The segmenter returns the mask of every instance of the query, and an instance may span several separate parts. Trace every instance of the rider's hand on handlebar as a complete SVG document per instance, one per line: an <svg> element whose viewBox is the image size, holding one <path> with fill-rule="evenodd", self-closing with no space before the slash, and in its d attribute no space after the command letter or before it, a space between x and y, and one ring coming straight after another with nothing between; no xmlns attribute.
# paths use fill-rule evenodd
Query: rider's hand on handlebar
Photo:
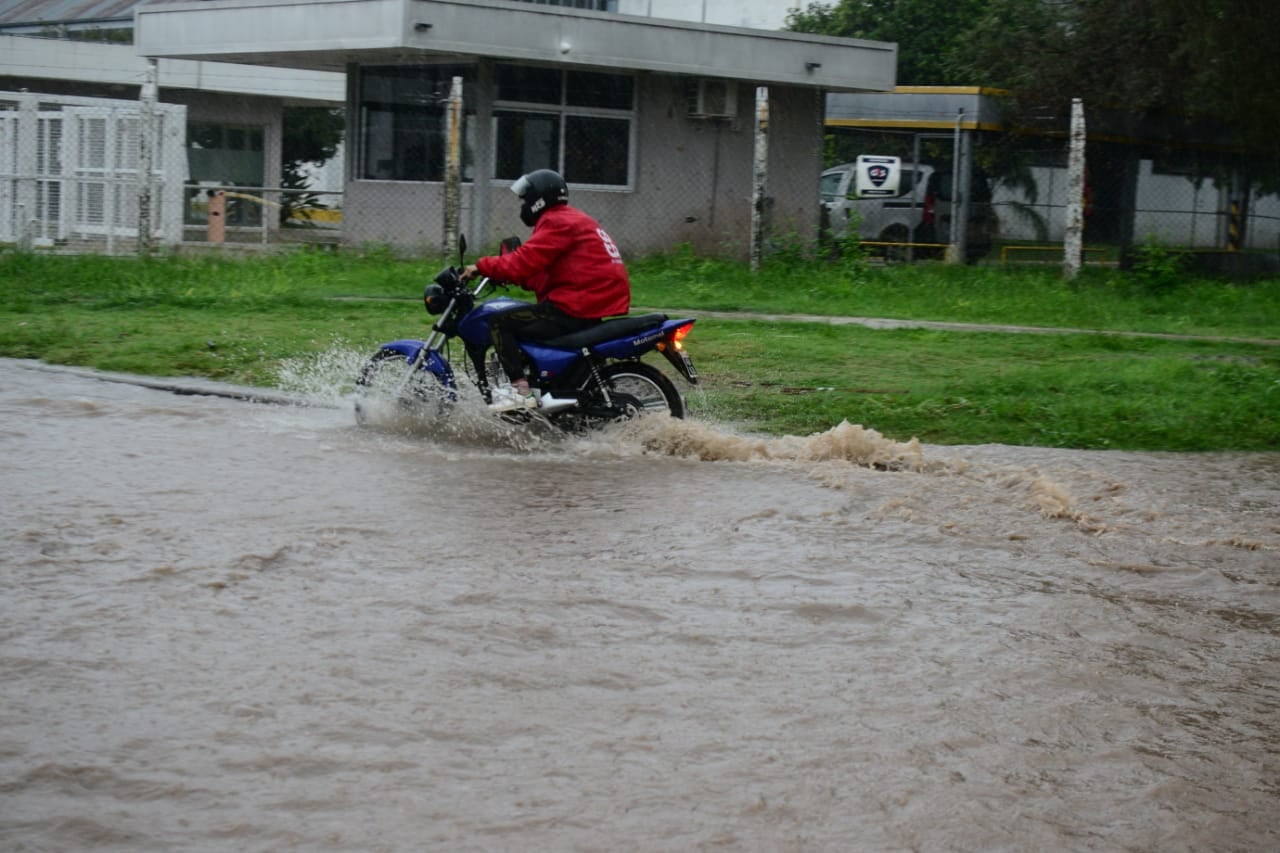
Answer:
<svg viewBox="0 0 1280 853"><path fill-rule="evenodd" d="M475 264L464 266L461 276L462 281L467 282L480 274L477 267Z"/></svg>

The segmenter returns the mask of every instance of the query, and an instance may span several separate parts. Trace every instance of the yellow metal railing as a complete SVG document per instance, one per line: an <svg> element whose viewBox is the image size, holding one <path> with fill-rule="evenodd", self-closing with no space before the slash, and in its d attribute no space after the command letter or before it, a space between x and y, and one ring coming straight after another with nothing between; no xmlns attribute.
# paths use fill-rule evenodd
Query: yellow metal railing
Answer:
<svg viewBox="0 0 1280 853"><path fill-rule="evenodd" d="M1007 263L1011 253L1022 252L1057 253L1060 257L1065 250L1062 244L1048 244L1046 245L1006 245L1001 248L1000 259L1001 264ZM1106 260L1106 249L1101 247L1083 247L1082 252L1087 263L1091 254L1095 256L1094 262L1101 262Z"/></svg>

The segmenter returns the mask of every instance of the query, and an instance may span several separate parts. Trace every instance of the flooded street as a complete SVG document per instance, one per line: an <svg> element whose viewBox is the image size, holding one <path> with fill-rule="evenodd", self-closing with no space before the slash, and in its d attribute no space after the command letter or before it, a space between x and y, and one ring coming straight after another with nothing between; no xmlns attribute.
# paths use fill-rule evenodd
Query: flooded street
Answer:
<svg viewBox="0 0 1280 853"><path fill-rule="evenodd" d="M519 443L497 434L443 439L388 429L357 429L348 405L282 406L211 395L180 395L20 361L0 360L0 548L0 850L643 851L1055 850L1252 851L1280 849L1280 454L1141 454L899 444L847 424L819 436L764 440L705 422L656 419L595 439Z"/></svg>

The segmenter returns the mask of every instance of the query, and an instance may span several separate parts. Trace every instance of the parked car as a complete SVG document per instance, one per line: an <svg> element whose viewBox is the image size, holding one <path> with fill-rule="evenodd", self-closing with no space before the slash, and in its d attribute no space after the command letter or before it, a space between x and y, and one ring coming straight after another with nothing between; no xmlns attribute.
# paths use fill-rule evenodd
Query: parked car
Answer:
<svg viewBox="0 0 1280 853"><path fill-rule="evenodd" d="M846 163L825 170L821 176L820 197L832 234L847 235L852 220L856 220L861 240L889 243L912 243L937 244L949 242L953 201L951 169L927 164L903 164L897 196L858 199L855 194L855 163ZM975 170L972 176L966 236L966 261L972 263L990 253L998 232L998 222L991 205L990 184L984 175ZM912 247L914 257L941 257L945 251L939 246ZM873 249L887 257L904 257L906 246L900 249L878 246Z"/></svg>

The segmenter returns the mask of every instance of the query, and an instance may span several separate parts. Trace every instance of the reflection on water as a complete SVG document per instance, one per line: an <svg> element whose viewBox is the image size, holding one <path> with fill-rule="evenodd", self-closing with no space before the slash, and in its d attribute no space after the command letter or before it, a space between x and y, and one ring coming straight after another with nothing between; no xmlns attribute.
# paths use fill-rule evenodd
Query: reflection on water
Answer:
<svg viewBox="0 0 1280 853"><path fill-rule="evenodd" d="M747 849L751 850L1022 849L1262 850L1276 847L1279 812L1280 456L1070 452L997 446L942 448L895 440L847 423L815 437L755 438L699 421L646 420L589 440L521 436L480 419L450 435L396 428L356 430L338 392L306 391L321 407L266 406L211 396L180 396L6 361L0 395L5 569L1 597L0 845L6 849L241 850Z"/></svg>

